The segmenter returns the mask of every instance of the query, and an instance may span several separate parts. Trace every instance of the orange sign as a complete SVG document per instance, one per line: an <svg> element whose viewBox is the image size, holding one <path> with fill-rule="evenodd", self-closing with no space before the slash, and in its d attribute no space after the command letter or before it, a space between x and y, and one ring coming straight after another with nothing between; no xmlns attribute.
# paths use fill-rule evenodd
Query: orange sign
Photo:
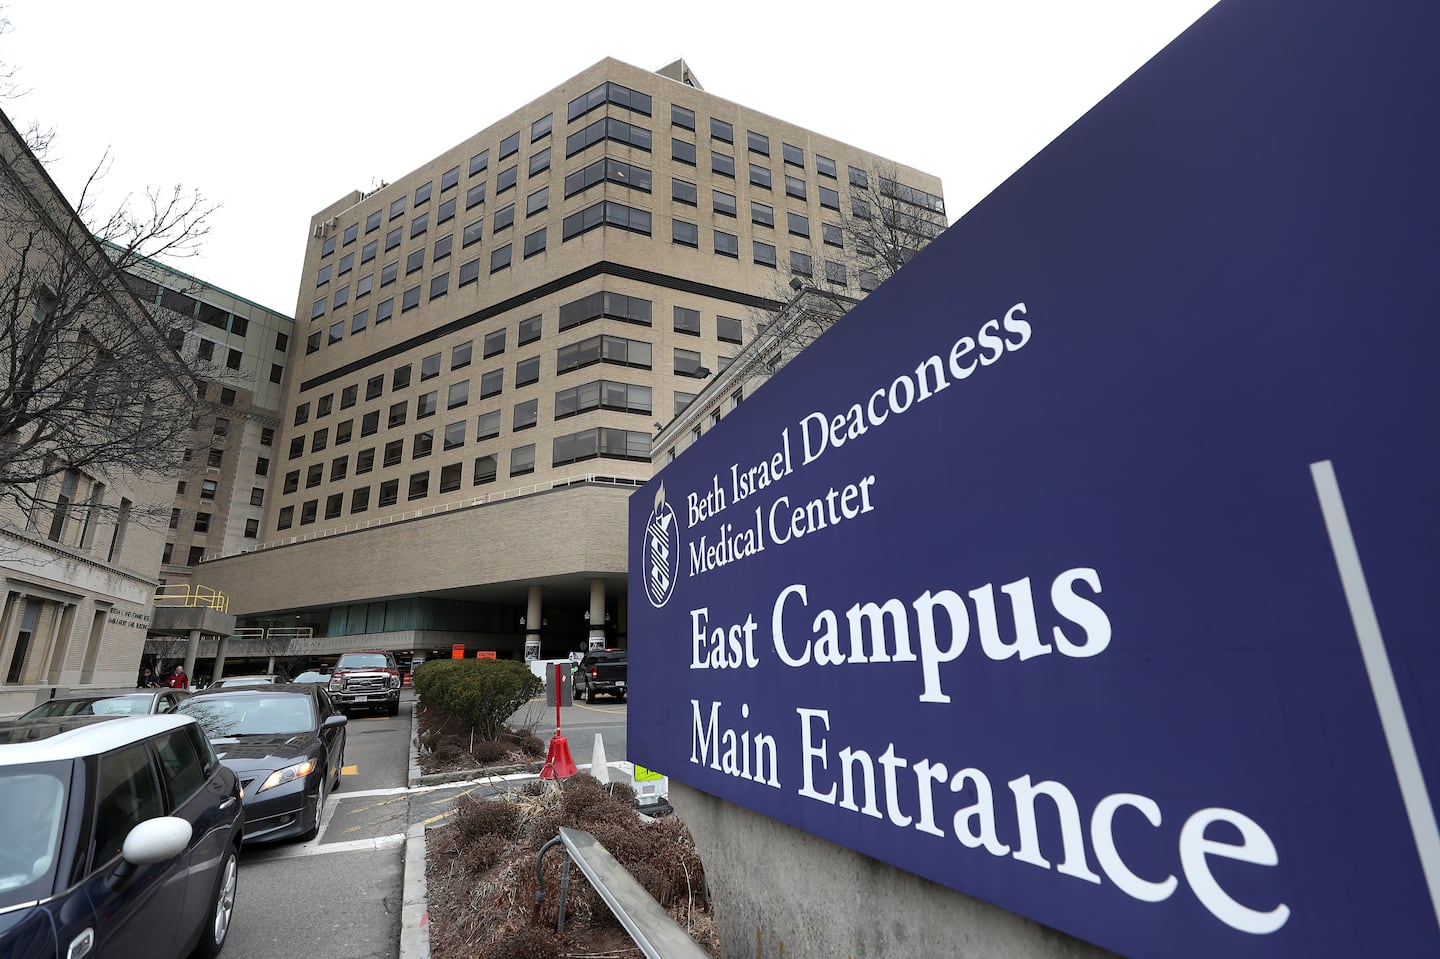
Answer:
<svg viewBox="0 0 1440 959"><path fill-rule="evenodd" d="M475 653L475 658L482 659L489 659L493 660L497 658L497 655L495 651L485 650L480 650Z"/></svg>
<svg viewBox="0 0 1440 959"><path fill-rule="evenodd" d="M452 659L463 659L465 655L465 648L464 644L452 644Z"/></svg>

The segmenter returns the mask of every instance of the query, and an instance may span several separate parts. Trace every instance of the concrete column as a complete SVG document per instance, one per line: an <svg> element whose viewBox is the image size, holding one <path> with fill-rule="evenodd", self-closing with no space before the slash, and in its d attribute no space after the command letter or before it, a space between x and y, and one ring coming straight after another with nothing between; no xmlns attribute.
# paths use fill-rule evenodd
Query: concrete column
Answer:
<svg viewBox="0 0 1440 959"><path fill-rule="evenodd" d="M528 599L525 623L525 662L540 658L540 632L542 624L542 603L543 587L537 584L533 584L528 587Z"/></svg>
<svg viewBox="0 0 1440 959"><path fill-rule="evenodd" d="M589 626L588 650L605 649L605 594L603 578L595 577L590 580Z"/></svg>
<svg viewBox="0 0 1440 959"><path fill-rule="evenodd" d="M58 685L61 681L72 637L74 620L77 608L75 604L64 604L55 620L54 629L47 653L49 659L46 680L46 685Z"/></svg>
<svg viewBox="0 0 1440 959"><path fill-rule="evenodd" d="M8 669L8 665L16 633L20 612L25 602L25 593L9 589L5 590L3 610L0 614L0 681L4 680L4 670Z"/></svg>
<svg viewBox="0 0 1440 959"><path fill-rule="evenodd" d="M214 663L211 673L211 681L217 680L222 677L229 636L223 635L217 638L216 653Z"/></svg>
<svg viewBox="0 0 1440 959"><path fill-rule="evenodd" d="M184 663L185 672L191 683L194 683L194 670L202 631L193 628L189 633Z"/></svg>

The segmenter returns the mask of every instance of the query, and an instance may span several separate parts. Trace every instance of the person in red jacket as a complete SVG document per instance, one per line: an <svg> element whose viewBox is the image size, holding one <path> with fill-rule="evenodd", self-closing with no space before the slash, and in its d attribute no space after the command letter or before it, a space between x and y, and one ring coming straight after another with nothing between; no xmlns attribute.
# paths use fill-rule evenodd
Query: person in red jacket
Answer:
<svg viewBox="0 0 1440 959"><path fill-rule="evenodd" d="M172 673L166 681L166 685L173 688L189 689L189 680L184 668L183 664L177 664Z"/></svg>

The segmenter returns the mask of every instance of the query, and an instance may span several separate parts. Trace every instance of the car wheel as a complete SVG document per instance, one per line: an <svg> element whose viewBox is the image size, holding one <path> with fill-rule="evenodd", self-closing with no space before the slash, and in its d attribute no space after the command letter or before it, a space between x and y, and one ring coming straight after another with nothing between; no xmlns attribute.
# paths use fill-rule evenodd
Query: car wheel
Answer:
<svg viewBox="0 0 1440 959"><path fill-rule="evenodd" d="M219 954L228 938L228 932L232 921L238 883L238 860L236 847L232 845L227 847L208 914L206 927L202 933L194 954L202 959L212 959Z"/></svg>
<svg viewBox="0 0 1440 959"><path fill-rule="evenodd" d="M387 715L392 718L397 717L399 713L399 703L398 700L390 703L387 708Z"/></svg>
<svg viewBox="0 0 1440 959"><path fill-rule="evenodd" d="M343 774L343 768L345 764L343 746L332 784L332 790L340 790Z"/></svg>
<svg viewBox="0 0 1440 959"><path fill-rule="evenodd" d="M319 832L327 793L328 776L321 779L317 797L314 820L312 825L300 838L305 841L315 838Z"/></svg>
<svg viewBox="0 0 1440 959"><path fill-rule="evenodd" d="M584 701L588 704L593 704L595 697L593 688L587 686L584 695Z"/></svg>

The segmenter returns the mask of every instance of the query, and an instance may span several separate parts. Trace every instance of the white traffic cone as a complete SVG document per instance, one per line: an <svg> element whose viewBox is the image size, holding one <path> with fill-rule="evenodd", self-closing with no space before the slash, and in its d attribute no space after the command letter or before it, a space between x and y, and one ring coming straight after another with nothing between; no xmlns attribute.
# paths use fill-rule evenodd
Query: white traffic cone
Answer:
<svg viewBox="0 0 1440 959"><path fill-rule="evenodd" d="M600 783L610 783L610 778L608 764L605 753L602 734L597 733L591 759L591 773Z"/></svg>

